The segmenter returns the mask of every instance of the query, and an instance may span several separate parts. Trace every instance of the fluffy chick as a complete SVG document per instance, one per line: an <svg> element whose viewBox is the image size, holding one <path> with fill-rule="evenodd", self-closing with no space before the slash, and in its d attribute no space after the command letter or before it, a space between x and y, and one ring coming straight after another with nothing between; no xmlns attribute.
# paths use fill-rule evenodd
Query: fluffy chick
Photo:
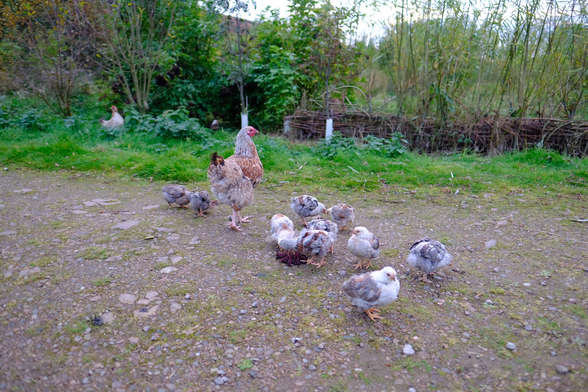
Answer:
<svg viewBox="0 0 588 392"><path fill-rule="evenodd" d="M188 204L190 203L189 196L192 192L188 191L188 190L185 186L173 184L165 185L162 190L164 199L168 202L169 206L173 208L172 204L176 204L183 208L188 208Z"/></svg>
<svg viewBox="0 0 588 392"><path fill-rule="evenodd" d="M340 203L329 208L326 212L331 215L332 220L339 226L342 231L346 230L346 226L354 221L355 217L355 209L351 205Z"/></svg>
<svg viewBox="0 0 588 392"><path fill-rule="evenodd" d="M304 229L297 238L288 238L280 239L279 244L280 247L286 250L297 250L301 253L311 258L306 263L314 265L319 268L326 264L324 260L326 255L331 247L331 238L327 232L322 230L312 230ZM317 262L314 261L317 256L321 260Z"/></svg>
<svg viewBox="0 0 588 392"><path fill-rule="evenodd" d="M396 277L396 272L392 267L388 266L380 270L354 276L342 285L342 290L348 297L353 305L358 307L364 311L373 322L382 317L376 314L381 311L374 306L383 306L389 304L397 299L400 287L400 283Z"/></svg>
<svg viewBox="0 0 588 392"><path fill-rule="evenodd" d="M348 241L348 248L354 255L360 259L359 263L355 265L355 269L367 268L371 267L371 261L379 256L380 252L378 238L365 227L357 226L353 231L351 236ZM364 264L364 259L367 262Z"/></svg>
<svg viewBox="0 0 588 392"><path fill-rule="evenodd" d="M446 250L445 246L440 242L427 237L424 237L411 245L407 259L408 264L422 271L422 276L419 280L430 283L432 282L426 278L428 275L433 273L440 268L448 265L451 266L453 257Z"/></svg>
<svg viewBox="0 0 588 392"><path fill-rule="evenodd" d="M302 221L304 226L306 226L306 222L304 218L306 218L323 214L326 212L326 208L322 203L318 202L317 198L307 195L300 195L302 196L291 197L291 207L292 211L300 217Z"/></svg>
<svg viewBox="0 0 588 392"><path fill-rule="evenodd" d="M315 219L307 222L307 229L318 230L323 230L327 232L331 238L331 246L330 251L332 254L335 241L336 243L338 232L338 225L335 223L327 219Z"/></svg>
<svg viewBox="0 0 588 392"><path fill-rule="evenodd" d="M273 241L279 244L280 240L285 239L291 239L295 237L294 227L293 223L290 218L282 214L276 214L271 218L270 225L270 235Z"/></svg>
<svg viewBox="0 0 588 392"><path fill-rule="evenodd" d="M212 206L213 206L219 203L216 200L212 201L210 195L207 191L197 191L191 192L188 196L189 201L191 206L195 212L195 216L200 216L204 217L205 216L203 212L207 210Z"/></svg>

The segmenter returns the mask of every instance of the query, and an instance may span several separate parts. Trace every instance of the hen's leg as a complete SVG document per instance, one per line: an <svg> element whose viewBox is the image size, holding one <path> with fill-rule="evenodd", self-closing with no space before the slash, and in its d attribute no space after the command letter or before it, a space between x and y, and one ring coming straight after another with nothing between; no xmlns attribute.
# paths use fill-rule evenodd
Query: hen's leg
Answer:
<svg viewBox="0 0 588 392"><path fill-rule="evenodd" d="M232 219L228 227L231 229L239 231L243 231L240 228L240 226L237 226L235 223L237 219L237 213L234 209L233 212Z"/></svg>
<svg viewBox="0 0 588 392"><path fill-rule="evenodd" d="M363 265L364 270L365 269L369 269L368 268L372 267L371 260L372 259L368 259L367 264Z"/></svg>
<svg viewBox="0 0 588 392"><path fill-rule="evenodd" d="M239 219L239 222L242 223L246 223L250 222L249 218L251 217L247 216L244 218L242 218L239 211L237 211L237 215Z"/></svg>
<svg viewBox="0 0 588 392"><path fill-rule="evenodd" d="M202 217L206 217L205 216L203 212L202 209L199 209L198 211L198 215Z"/></svg>
<svg viewBox="0 0 588 392"><path fill-rule="evenodd" d="M355 269L362 269L363 267L363 260L360 260L359 263L354 266Z"/></svg>
<svg viewBox="0 0 588 392"><path fill-rule="evenodd" d="M380 310L374 308L370 308L370 309L365 310L365 312L372 321L376 321L376 319L380 319L383 318L375 313L380 312Z"/></svg>

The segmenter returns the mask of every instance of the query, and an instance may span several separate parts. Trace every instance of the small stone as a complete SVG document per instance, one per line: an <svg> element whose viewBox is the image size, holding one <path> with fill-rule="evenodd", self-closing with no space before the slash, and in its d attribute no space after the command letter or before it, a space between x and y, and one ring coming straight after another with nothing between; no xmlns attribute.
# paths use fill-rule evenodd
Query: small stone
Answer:
<svg viewBox="0 0 588 392"><path fill-rule="evenodd" d="M89 380L87 377L83 379L82 380L82 384L88 384Z"/></svg>
<svg viewBox="0 0 588 392"><path fill-rule="evenodd" d="M161 269L160 272L165 274L169 274L173 272L179 270L175 267L169 266Z"/></svg>
<svg viewBox="0 0 588 392"><path fill-rule="evenodd" d="M189 243L189 245L196 245L200 243L201 241L199 237L193 237Z"/></svg>
<svg viewBox="0 0 588 392"><path fill-rule="evenodd" d="M158 296L159 294L160 293L153 291L148 292L145 296L147 299L151 300Z"/></svg>
<svg viewBox="0 0 588 392"><path fill-rule="evenodd" d="M532 286L531 285L530 283L523 283L523 286L528 287Z"/></svg>
<svg viewBox="0 0 588 392"><path fill-rule="evenodd" d="M468 332L464 332L462 335L466 338L470 338L470 334Z"/></svg>
<svg viewBox="0 0 588 392"><path fill-rule="evenodd" d="M338 273L341 277L345 277L347 275L347 271L345 270L339 270Z"/></svg>
<svg viewBox="0 0 588 392"><path fill-rule="evenodd" d="M0 232L0 236L8 236L17 234L17 232L15 231L3 231L5 232Z"/></svg>
<svg viewBox="0 0 588 392"><path fill-rule="evenodd" d="M182 305L174 302L175 303L171 303L170 307L170 311L173 313L175 313L180 310L182 309Z"/></svg>
<svg viewBox="0 0 588 392"><path fill-rule="evenodd" d="M489 299L484 302L489 305L493 305L493 301Z"/></svg>
<svg viewBox="0 0 588 392"><path fill-rule="evenodd" d="M565 374L569 372L570 370L566 367L562 365L556 365L555 367L557 372L561 374Z"/></svg>
<svg viewBox="0 0 588 392"><path fill-rule="evenodd" d="M19 274L19 277L24 277L41 271L40 267L34 267L36 268L22 270Z"/></svg>
<svg viewBox="0 0 588 392"><path fill-rule="evenodd" d="M506 348L512 351L516 352L517 349L515 344L511 342L509 342L506 344Z"/></svg>
<svg viewBox="0 0 588 392"><path fill-rule="evenodd" d="M256 302L255 302L250 306L253 308L257 308L258 307L258 303Z"/></svg>
<svg viewBox="0 0 588 392"><path fill-rule="evenodd" d="M183 257L179 256L175 256L177 257L171 257L170 260L172 263L172 264L176 264L177 263L183 259Z"/></svg>
<svg viewBox="0 0 588 392"><path fill-rule="evenodd" d="M309 365L309 370L312 371L316 371L317 369L318 368L314 365Z"/></svg>
<svg viewBox="0 0 588 392"><path fill-rule="evenodd" d="M222 377L217 377L214 379L214 383L217 385L223 385L224 383L224 381Z"/></svg>
<svg viewBox="0 0 588 392"><path fill-rule="evenodd" d="M129 342L132 344L138 344L139 342L139 338L135 337L131 337L130 339L129 337Z"/></svg>
<svg viewBox="0 0 588 392"><path fill-rule="evenodd" d="M151 308L147 309L148 308L143 308L139 310L135 310L134 313L134 317L137 318L144 318L155 315L159 305L156 305Z"/></svg>
<svg viewBox="0 0 588 392"><path fill-rule="evenodd" d="M557 354L557 352L555 351L551 351L550 355L551 353L551 356L556 356Z"/></svg>
<svg viewBox="0 0 588 392"><path fill-rule="evenodd" d="M577 303L577 300L575 298L571 298L570 297L569 302L573 304Z"/></svg>
<svg viewBox="0 0 588 392"><path fill-rule="evenodd" d="M406 344L403 348L403 353L408 356L414 355L415 353L414 349L413 348L410 344Z"/></svg>
<svg viewBox="0 0 588 392"><path fill-rule="evenodd" d="M416 392L416 389L412 387L411 386L408 390L408 392Z"/></svg>
<svg viewBox="0 0 588 392"><path fill-rule="evenodd" d="M119 223L112 228L117 229L126 230L128 229L139 224L140 222L141 221L136 221L130 220L132 221L126 221Z"/></svg>
<svg viewBox="0 0 588 392"><path fill-rule="evenodd" d="M258 373L257 371L249 371L249 373L250 377L254 379L255 378L257 377Z"/></svg>
<svg viewBox="0 0 588 392"><path fill-rule="evenodd" d="M187 295L186 293L184 297L186 300L190 300L191 298L191 294L187 293Z"/></svg>
<svg viewBox="0 0 588 392"><path fill-rule="evenodd" d="M524 326L524 329L527 331L532 331L533 329L534 328L530 325L528 324Z"/></svg>
<svg viewBox="0 0 588 392"><path fill-rule="evenodd" d="M488 240L490 241L485 242L485 247L486 249L490 249L496 247L497 243L498 242L494 239Z"/></svg>
<svg viewBox="0 0 588 392"><path fill-rule="evenodd" d="M301 338L295 337L291 338L290 340L293 344L301 342Z"/></svg>
<svg viewBox="0 0 588 392"><path fill-rule="evenodd" d="M119 296L119 301L126 304L133 304L135 301L137 297L135 295L126 293L124 293Z"/></svg>

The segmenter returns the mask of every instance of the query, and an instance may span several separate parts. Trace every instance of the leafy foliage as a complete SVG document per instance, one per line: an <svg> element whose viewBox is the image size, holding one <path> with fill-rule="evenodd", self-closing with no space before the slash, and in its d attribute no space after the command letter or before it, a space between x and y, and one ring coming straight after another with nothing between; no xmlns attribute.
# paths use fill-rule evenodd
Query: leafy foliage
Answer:
<svg viewBox="0 0 588 392"><path fill-rule="evenodd" d="M408 142L402 134L397 132L392 135L390 139L384 139L369 135L364 138L364 147L371 151L377 152L383 155L388 157L395 158L407 152Z"/></svg>
<svg viewBox="0 0 588 392"><path fill-rule="evenodd" d="M343 137L340 132L334 132L330 140L326 139L322 139L313 150L316 154L321 156L325 158L332 159L340 152L344 152L348 154L354 154L359 155L359 149L356 143L356 140L352 138Z"/></svg>
<svg viewBox="0 0 588 392"><path fill-rule="evenodd" d="M202 140L209 136L209 131L202 127L194 118L190 118L186 109L169 110L164 112L159 116L155 116L148 114L142 114L132 107L127 113L125 117L125 126L121 129L103 129L103 135L109 137L119 136L121 132L132 132L150 135L154 137L160 137L164 139L179 139Z"/></svg>

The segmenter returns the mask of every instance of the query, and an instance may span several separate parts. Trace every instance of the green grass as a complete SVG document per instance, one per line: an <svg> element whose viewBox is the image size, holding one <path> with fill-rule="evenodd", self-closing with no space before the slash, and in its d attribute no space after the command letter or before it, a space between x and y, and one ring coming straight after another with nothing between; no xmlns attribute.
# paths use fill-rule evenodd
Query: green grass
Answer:
<svg viewBox="0 0 588 392"><path fill-rule="evenodd" d="M100 287L109 285L112 281L113 280L109 277L102 277L102 278L95 279L93 283L95 287Z"/></svg>
<svg viewBox="0 0 588 392"><path fill-rule="evenodd" d="M490 158L474 154L426 155L408 153L397 158L388 158L372 150L358 148L353 153L341 148L331 157L323 157L315 143L303 142L296 143L277 136L257 135L255 140L265 171L266 185L282 186L284 181L309 193L327 189L335 191L378 190L390 193L391 198L402 199L409 189L421 197L430 194L453 194L459 189L462 194L482 194L486 192L497 194L523 194L517 198L527 198L530 191L536 197L549 193L565 195L585 194L588 183L588 159L569 158L552 151L534 149ZM67 128L63 120L45 114L43 131L31 126L27 128L12 126L0 128L0 163L10 168L27 168L50 171L91 172L108 173L124 177L151 178L155 180L205 182L210 155L214 150L225 156L233 154L235 131L212 132L206 141L161 139L150 135L127 132L113 140L100 136L101 130L93 111L88 110L78 126Z"/></svg>

